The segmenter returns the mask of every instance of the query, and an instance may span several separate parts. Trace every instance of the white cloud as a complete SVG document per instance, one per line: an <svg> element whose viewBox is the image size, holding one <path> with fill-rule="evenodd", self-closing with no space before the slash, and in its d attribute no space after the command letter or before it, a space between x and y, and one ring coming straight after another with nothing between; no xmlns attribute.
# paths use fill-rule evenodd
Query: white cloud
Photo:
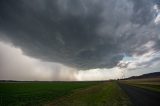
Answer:
<svg viewBox="0 0 160 106"><path fill-rule="evenodd" d="M117 67L109 69L104 68L102 69L98 68L96 69L84 70L86 71L82 70L78 71L77 75L76 76L78 80L82 81L83 80L88 80L86 81L93 80L103 80L116 79L121 78L122 74L122 72L123 70Z"/></svg>
<svg viewBox="0 0 160 106"><path fill-rule="evenodd" d="M157 4L153 6L153 10L154 9L156 13L154 22L156 23L154 24L160 24L160 10Z"/></svg>
<svg viewBox="0 0 160 106"><path fill-rule="evenodd" d="M127 57L127 56L122 59L118 64L117 66L124 70L126 70L125 74L127 78L128 77L131 76L138 75L146 73L156 72L159 71L160 65L160 51L155 51L157 50L152 49L152 47L154 43L152 42L148 42L144 45L143 46L144 48L145 46L148 50L149 51L141 55L137 55L136 53L131 56L132 57Z"/></svg>
<svg viewBox="0 0 160 106"><path fill-rule="evenodd" d="M155 23L158 24L160 24L160 12L155 19Z"/></svg>

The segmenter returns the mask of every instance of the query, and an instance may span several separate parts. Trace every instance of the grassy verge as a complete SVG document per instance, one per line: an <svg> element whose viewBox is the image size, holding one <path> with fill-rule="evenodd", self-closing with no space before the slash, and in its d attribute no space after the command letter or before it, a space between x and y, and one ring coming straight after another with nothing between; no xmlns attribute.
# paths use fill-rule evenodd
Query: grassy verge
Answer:
<svg viewBox="0 0 160 106"><path fill-rule="evenodd" d="M59 97L70 94L71 93L76 89L79 89L88 87L92 86L96 84L98 84L98 82L16 82L12 83L0 83L0 106L30 106L34 105L38 106L51 100L53 100Z"/></svg>
<svg viewBox="0 0 160 106"><path fill-rule="evenodd" d="M136 84L130 83L128 84L134 86L138 87L149 90L153 91L160 92L160 85L148 84L145 83L145 84L140 83L142 84Z"/></svg>
<svg viewBox="0 0 160 106"><path fill-rule="evenodd" d="M146 79L141 79L127 80L121 81L122 83L126 83L126 84L138 87L146 89L153 91L160 92L160 78L150 78Z"/></svg>
<svg viewBox="0 0 160 106"><path fill-rule="evenodd" d="M130 106L131 104L127 96L121 89L117 84L116 82L108 82L96 86L90 87L86 89L80 90L75 91L74 93L67 96L61 98L52 102L53 103L48 104L48 106Z"/></svg>

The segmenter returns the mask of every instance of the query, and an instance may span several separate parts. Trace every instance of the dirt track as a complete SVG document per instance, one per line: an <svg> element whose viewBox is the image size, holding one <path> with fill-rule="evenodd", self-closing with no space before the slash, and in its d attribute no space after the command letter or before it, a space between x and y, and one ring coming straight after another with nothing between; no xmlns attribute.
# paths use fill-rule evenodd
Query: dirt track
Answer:
<svg viewBox="0 0 160 106"><path fill-rule="evenodd" d="M158 92L153 92L149 90L144 89L132 86L124 84L119 84L122 89L127 93L130 99L134 106L160 106L160 93Z"/></svg>

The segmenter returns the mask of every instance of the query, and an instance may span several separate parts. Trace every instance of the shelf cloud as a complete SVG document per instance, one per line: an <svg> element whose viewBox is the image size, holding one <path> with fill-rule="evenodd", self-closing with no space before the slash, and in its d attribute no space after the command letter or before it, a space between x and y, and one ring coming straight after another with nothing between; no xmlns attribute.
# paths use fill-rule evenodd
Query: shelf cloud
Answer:
<svg viewBox="0 0 160 106"><path fill-rule="evenodd" d="M39 60L44 62L48 62L60 64L73 68L77 70L85 70L105 68L109 69L117 67L128 66L129 64L125 65L123 60L125 56L130 57L139 57L143 56L148 53L153 51L156 53L160 51L160 1L158 0L31 0L0 0L0 40L6 43L10 43L14 46L21 49L26 56L32 57ZM159 57L155 57L149 61L159 61ZM151 64L151 62L142 62L145 64ZM139 65L141 64L135 63Z"/></svg>

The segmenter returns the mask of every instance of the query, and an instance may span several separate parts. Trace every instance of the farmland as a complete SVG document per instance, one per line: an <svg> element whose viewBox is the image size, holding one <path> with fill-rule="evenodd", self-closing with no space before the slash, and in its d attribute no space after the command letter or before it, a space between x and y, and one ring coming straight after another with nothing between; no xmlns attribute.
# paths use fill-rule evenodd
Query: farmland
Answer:
<svg viewBox="0 0 160 106"><path fill-rule="evenodd" d="M125 80L113 81L81 82L4 82L0 83L0 105L3 106L57 106L136 106L150 104L152 105L159 104L160 93L159 92L159 78L152 78L150 79L143 79ZM145 100L141 99L138 98L145 98ZM145 95L150 95L148 96Z"/></svg>
<svg viewBox="0 0 160 106"><path fill-rule="evenodd" d="M46 105L51 106L55 105L60 106L65 106L67 105L72 106L79 105L79 106L83 105L87 106L89 105L93 106L102 105L112 105L116 106L123 105L129 106L131 104L127 96L121 89L116 82L13 82L11 83L0 83L0 86L1 106L21 106Z"/></svg>
<svg viewBox="0 0 160 106"><path fill-rule="evenodd" d="M100 83L102 84L98 85L74 92L73 94L66 96L52 102L53 103L48 104L48 106L130 106L131 104L127 95L122 90L118 85L116 82L106 82L104 83Z"/></svg>
<svg viewBox="0 0 160 106"><path fill-rule="evenodd" d="M26 105L29 106L36 105L40 105L59 97L65 95L70 94L73 90L78 89L80 89L95 85L96 84L98 84L98 82L10 82L12 83L6 82L8 83L0 83L0 105L3 106L22 106Z"/></svg>

